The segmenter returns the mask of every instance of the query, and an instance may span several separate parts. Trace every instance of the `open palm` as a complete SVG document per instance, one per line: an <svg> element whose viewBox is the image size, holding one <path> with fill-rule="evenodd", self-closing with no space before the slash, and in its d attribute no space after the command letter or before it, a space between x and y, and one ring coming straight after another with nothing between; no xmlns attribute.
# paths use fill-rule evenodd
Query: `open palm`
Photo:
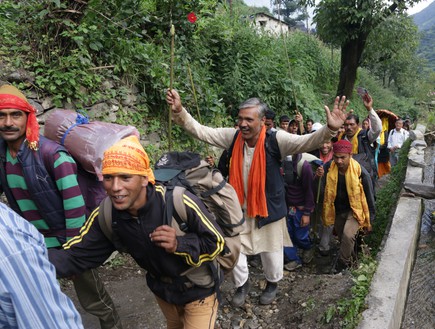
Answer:
<svg viewBox="0 0 435 329"><path fill-rule="evenodd" d="M340 96L337 96L334 102L333 110L331 111L330 111L329 107L325 105L325 111L327 119L327 123L328 127L332 130L337 130L343 125L346 118L349 114L346 110L347 106L348 106L350 101L346 100L346 96L342 96L340 99Z"/></svg>

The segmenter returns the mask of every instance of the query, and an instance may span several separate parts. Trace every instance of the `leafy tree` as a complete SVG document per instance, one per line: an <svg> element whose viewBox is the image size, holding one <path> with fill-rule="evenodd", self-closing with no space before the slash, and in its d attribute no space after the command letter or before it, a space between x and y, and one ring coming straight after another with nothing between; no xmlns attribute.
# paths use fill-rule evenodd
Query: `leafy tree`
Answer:
<svg viewBox="0 0 435 329"><path fill-rule="evenodd" d="M413 22L412 18L395 15L392 15L379 25L368 38L366 48L363 55L363 66L365 66L383 82L383 86L389 88L394 86L398 89L399 93L405 96L410 96L414 93L413 82L417 80L418 69L421 61L416 55L416 51L418 47L420 39L416 25Z"/></svg>
<svg viewBox="0 0 435 329"><path fill-rule="evenodd" d="M388 17L395 13L401 13L408 7L422 0L395 0L391 3L383 0L321 0L316 7L314 19L317 25L317 31L322 40L332 43L341 48L341 58L339 82L337 89L337 95L342 95L351 96L354 88L355 81L357 77L357 69L361 66L363 52L366 47L368 38L375 28ZM308 0L303 2L314 6L315 4L313 0Z"/></svg>
<svg viewBox="0 0 435 329"><path fill-rule="evenodd" d="M297 26L299 23L304 21L307 17L306 7L302 5L300 0L276 0L274 3L274 8L273 12L278 15L283 16L284 22L293 27Z"/></svg>

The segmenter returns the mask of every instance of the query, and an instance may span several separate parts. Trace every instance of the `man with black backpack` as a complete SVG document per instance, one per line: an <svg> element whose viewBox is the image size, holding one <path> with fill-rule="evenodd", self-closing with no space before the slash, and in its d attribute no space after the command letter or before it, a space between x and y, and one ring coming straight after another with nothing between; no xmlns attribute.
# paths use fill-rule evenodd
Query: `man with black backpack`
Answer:
<svg viewBox="0 0 435 329"><path fill-rule="evenodd" d="M77 179L77 167L75 161L63 147L45 138L39 134L39 127L36 117L36 111L18 89L9 85L5 85L0 88L0 191L4 192L11 208L35 226L44 237L47 248L60 248L62 244L76 235L86 219L86 206ZM95 270L90 270L73 279L78 298L84 309L99 318L102 329L122 328L119 318L114 305L104 286ZM43 153L47 145L53 146L48 154Z"/></svg>
<svg viewBox="0 0 435 329"><path fill-rule="evenodd" d="M249 272L247 262L247 255L260 254L267 283L266 287L260 297L260 304L271 304L276 297L278 282L283 278L283 247L291 245L286 226L285 218L287 213L283 178L280 171L282 158L288 155L313 150L322 142L328 140L336 134L336 130L342 125L346 116L347 103L345 97L336 98L333 111L325 107L328 124L312 134L301 136L289 134L284 131L266 132L265 121L265 114L268 106L257 98L248 99L239 106L238 118L239 130L231 128L212 128L200 124L183 108L179 94L174 90L167 90L166 101L171 107L174 121L196 138L221 148L229 150L228 154L229 182L236 190L239 202L245 212L246 219L241 234L242 248L238 262L232 273L232 278L237 289L232 301L233 306L243 306L250 289Z"/></svg>
<svg viewBox="0 0 435 329"><path fill-rule="evenodd" d="M176 200L184 205L186 221L186 229L175 219L169 226L167 222L167 190L163 185L155 184L154 172L150 167L149 158L136 136L131 136L121 140L105 151L102 164L103 184L108 196L100 207L93 212L81 230L79 235L64 245L64 250L49 250L49 256L56 269L58 276L65 277L101 265L114 250L121 250L129 253L141 267L147 271L146 276L148 286L153 293L167 321L167 329L183 328L213 329L219 303L219 286L224 275L215 272L219 269L211 265L216 257L224 250L225 244L223 233L206 207L197 196L187 190ZM106 202L110 202L109 213L104 215L111 216L111 236L108 237L99 218L99 212L107 212Z"/></svg>

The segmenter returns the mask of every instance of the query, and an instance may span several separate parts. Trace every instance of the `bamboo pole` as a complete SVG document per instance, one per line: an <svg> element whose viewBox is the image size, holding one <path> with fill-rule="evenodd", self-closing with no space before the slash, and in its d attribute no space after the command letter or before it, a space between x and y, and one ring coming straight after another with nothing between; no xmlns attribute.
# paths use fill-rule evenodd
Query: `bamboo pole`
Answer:
<svg viewBox="0 0 435 329"><path fill-rule="evenodd" d="M171 24L170 32L171 38L170 62L170 90L174 89L173 88L174 74L174 58L175 38L175 28L173 24ZM172 140L171 136L172 130L172 111L171 106L169 106L169 110L168 135L168 147L170 152L172 149Z"/></svg>

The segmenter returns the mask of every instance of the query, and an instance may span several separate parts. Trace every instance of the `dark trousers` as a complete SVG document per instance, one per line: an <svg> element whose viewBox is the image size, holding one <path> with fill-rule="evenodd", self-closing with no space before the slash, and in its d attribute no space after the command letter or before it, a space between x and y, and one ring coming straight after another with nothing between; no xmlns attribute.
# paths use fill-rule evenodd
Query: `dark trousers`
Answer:
<svg viewBox="0 0 435 329"><path fill-rule="evenodd" d="M96 269L90 269L73 279L74 286L80 303L85 311L99 318L101 329L122 329L121 321L111 298L105 288L100 278Z"/></svg>

